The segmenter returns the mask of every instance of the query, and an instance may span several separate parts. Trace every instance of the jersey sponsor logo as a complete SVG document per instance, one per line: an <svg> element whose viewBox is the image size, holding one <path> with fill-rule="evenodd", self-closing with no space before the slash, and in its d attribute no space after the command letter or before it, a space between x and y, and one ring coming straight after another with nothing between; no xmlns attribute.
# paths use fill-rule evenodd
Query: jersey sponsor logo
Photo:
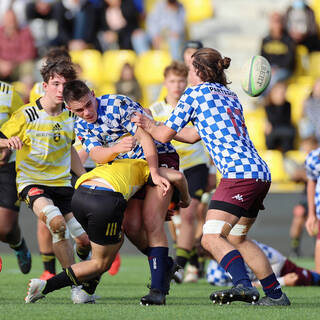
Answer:
<svg viewBox="0 0 320 320"><path fill-rule="evenodd" d="M42 189L36 188L38 187L35 187L31 188L28 192L28 196L30 197L42 194L44 193L44 190Z"/></svg>
<svg viewBox="0 0 320 320"><path fill-rule="evenodd" d="M60 131L62 130L61 125L60 127L59 123L56 123L53 128L53 138L55 142L59 142L61 137Z"/></svg>
<svg viewBox="0 0 320 320"><path fill-rule="evenodd" d="M231 198L242 202L245 201L243 199L243 195L239 194L236 195Z"/></svg>

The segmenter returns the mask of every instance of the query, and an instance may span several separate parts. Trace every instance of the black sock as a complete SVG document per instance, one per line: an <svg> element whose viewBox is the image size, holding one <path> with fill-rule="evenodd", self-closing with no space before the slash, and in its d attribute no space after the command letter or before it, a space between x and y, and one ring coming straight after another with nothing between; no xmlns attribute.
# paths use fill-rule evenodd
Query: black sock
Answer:
<svg viewBox="0 0 320 320"><path fill-rule="evenodd" d="M25 242L24 238L21 238L19 242L16 244L9 244L10 248L14 249L13 250L17 251L21 250L24 245L25 247Z"/></svg>
<svg viewBox="0 0 320 320"><path fill-rule="evenodd" d="M71 267L70 267L66 269L65 269L60 273L53 277L48 280L44 289L42 292L44 294L69 286L74 285L79 285L78 281Z"/></svg>
<svg viewBox="0 0 320 320"><path fill-rule="evenodd" d="M45 270L50 272L50 273L54 274L56 273L56 269L55 262L56 264L55 255L52 251L51 253L40 253L41 255L41 257L44 267Z"/></svg>
<svg viewBox="0 0 320 320"><path fill-rule="evenodd" d="M83 261L87 259L90 253L91 249L90 245L85 247L77 247L76 250L77 256Z"/></svg>
<svg viewBox="0 0 320 320"><path fill-rule="evenodd" d="M199 269L198 255L197 254L196 248L193 248L190 254L189 262L190 264L191 265L198 269Z"/></svg>
<svg viewBox="0 0 320 320"><path fill-rule="evenodd" d="M184 268L190 257L190 251L179 247L177 247L176 252L176 261L179 266L183 268Z"/></svg>

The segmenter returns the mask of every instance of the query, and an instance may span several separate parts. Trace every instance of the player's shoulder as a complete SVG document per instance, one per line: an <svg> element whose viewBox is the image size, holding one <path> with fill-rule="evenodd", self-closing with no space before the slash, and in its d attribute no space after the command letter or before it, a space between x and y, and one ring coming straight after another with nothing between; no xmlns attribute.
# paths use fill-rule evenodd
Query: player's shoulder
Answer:
<svg viewBox="0 0 320 320"><path fill-rule="evenodd" d="M157 101L152 104L149 108L153 115L159 115L168 111L172 111L173 108L167 104L166 103L164 100L160 100L162 101Z"/></svg>
<svg viewBox="0 0 320 320"><path fill-rule="evenodd" d="M315 149L309 152L306 158L306 163L311 162L315 162L315 161L319 162L320 160L320 148L316 148L318 149Z"/></svg>
<svg viewBox="0 0 320 320"><path fill-rule="evenodd" d="M17 115L24 115L24 117L27 123L31 123L40 118L40 114L42 110L36 103L30 102L20 107L15 113Z"/></svg>
<svg viewBox="0 0 320 320"><path fill-rule="evenodd" d="M14 89L13 85L10 84L6 82L2 81L0 81L0 93L3 94L13 94L11 93L15 90Z"/></svg>

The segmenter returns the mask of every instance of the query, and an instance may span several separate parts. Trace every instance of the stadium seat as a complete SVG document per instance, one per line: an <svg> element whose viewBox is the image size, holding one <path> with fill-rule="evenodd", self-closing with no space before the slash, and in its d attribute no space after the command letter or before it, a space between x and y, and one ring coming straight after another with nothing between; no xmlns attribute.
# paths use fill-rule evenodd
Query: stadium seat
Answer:
<svg viewBox="0 0 320 320"><path fill-rule="evenodd" d="M115 84L109 83L104 83L98 87L97 88L95 91L96 96L99 96L107 94L114 94L116 93L116 89L114 85Z"/></svg>
<svg viewBox="0 0 320 320"><path fill-rule="evenodd" d="M282 153L280 151L276 150L264 150L259 153L263 160L265 160L270 170L271 174L272 181L277 182L284 182L288 181L288 176L285 171L284 166Z"/></svg>
<svg viewBox="0 0 320 320"><path fill-rule="evenodd" d="M296 50L296 59L294 72L293 77L303 76L303 75L307 74L308 67L309 61L309 53L307 47L306 47L303 45L297 45Z"/></svg>
<svg viewBox="0 0 320 320"><path fill-rule="evenodd" d="M308 75L309 75L315 78L320 77L320 51L317 51L310 53L309 64Z"/></svg>
<svg viewBox="0 0 320 320"><path fill-rule="evenodd" d="M212 0L180 0L180 1L184 6L186 13L186 18L187 24L192 23L199 22L212 17L213 16L214 8L213 10Z"/></svg>
<svg viewBox="0 0 320 320"><path fill-rule="evenodd" d="M287 100L291 103L291 116L293 124L297 125L302 116L303 110L303 103L304 101L308 96L311 92L312 88L312 83L308 83L307 81L306 83L300 82L302 83L296 82L298 83L290 83L287 88L286 96Z"/></svg>
<svg viewBox="0 0 320 320"><path fill-rule="evenodd" d="M303 164L304 163L307 156L307 153L300 150L290 150L285 153L285 157L289 159L293 159L296 163L301 164Z"/></svg>
<svg viewBox="0 0 320 320"><path fill-rule="evenodd" d="M101 53L97 50L93 49L84 49L86 50L74 51L70 51L71 58L74 63L79 64L82 70L81 78L88 80L97 86L103 82L103 78Z"/></svg>
<svg viewBox="0 0 320 320"><path fill-rule="evenodd" d="M258 108L258 109L251 111L245 113L245 121L249 135L253 143L257 150L266 150L266 142L264 130L265 126L266 118L265 110L262 108Z"/></svg>
<svg viewBox="0 0 320 320"><path fill-rule="evenodd" d="M110 50L104 52L102 56L102 61L103 67L102 71L104 81L111 83L114 83L118 81L120 77L122 68L125 63L128 63L134 66L136 62L137 58L136 53L132 50Z"/></svg>
<svg viewBox="0 0 320 320"><path fill-rule="evenodd" d="M318 0L311 0L309 4L312 9L313 9L315 16L316 21L319 27L320 27L320 1Z"/></svg>

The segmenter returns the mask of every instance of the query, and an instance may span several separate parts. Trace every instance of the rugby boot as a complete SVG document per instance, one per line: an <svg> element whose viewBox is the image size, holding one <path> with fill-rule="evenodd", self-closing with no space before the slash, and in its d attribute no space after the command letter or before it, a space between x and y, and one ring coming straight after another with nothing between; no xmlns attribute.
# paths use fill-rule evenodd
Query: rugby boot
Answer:
<svg viewBox="0 0 320 320"><path fill-rule="evenodd" d="M150 289L149 294L141 298L140 305L147 305L145 306L154 305L165 305L166 303L165 294L163 294L160 290L156 289Z"/></svg>
<svg viewBox="0 0 320 320"><path fill-rule="evenodd" d="M282 293L281 297L277 299L272 298L267 296L264 296L262 299L253 305L264 306L287 306L291 305L291 303L289 299L286 295L285 293Z"/></svg>

